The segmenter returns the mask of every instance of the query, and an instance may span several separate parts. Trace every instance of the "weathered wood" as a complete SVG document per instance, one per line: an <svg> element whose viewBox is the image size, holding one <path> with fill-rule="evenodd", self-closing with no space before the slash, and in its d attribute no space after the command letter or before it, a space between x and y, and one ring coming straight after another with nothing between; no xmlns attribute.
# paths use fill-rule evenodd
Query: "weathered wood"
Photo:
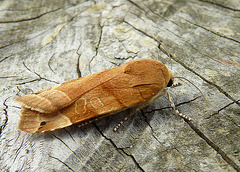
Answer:
<svg viewBox="0 0 240 172"><path fill-rule="evenodd" d="M2 171L151 171L227 171L240 170L239 153L240 134L239 130L240 122L239 114L240 76L240 35L240 3L236 1L210 1L205 0L175 1L140 1L134 0L109 1L98 3L91 1L46 1L39 3L39 1L5 1L0 2L1 14L0 23L1 29L0 40L0 66L1 70L0 79L1 122L0 165ZM173 75L186 77L200 88L214 108L201 97L198 90L186 83L181 86L169 90L179 111L193 119L191 123L185 122L171 110L167 96L163 96L141 111L122 125L116 133L113 129L128 111L106 118L89 125L80 128L73 126L47 133L27 134L17 130L20 111L20 106L12 100L16 97L38 91L69 80L114 67L131 60L142 58L150 58L162 62L172 69ZM172 60L166 56L166 52L170 55Z"/></svg>

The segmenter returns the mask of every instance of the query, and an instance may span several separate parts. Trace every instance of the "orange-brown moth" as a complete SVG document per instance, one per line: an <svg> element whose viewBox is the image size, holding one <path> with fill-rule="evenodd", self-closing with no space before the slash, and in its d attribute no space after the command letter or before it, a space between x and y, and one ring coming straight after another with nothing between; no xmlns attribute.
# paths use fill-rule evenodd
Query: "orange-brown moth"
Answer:
<svg viewBox="0 0 240 172"><path fill-rule="evenodd" d="M34 133L50 131L72 125L72 124L95 120L124 110L129 108L138 107L144 107L159 96L163 94L166 87L172 85L172 80L173 76L171 72L163 63L149 59L141 59L128 62L118 67L110 69L90 75L76 79L42 90L38 92L16 98L15 100L21 104L21 113L19 126L19 130L30 133Z"/></svg>

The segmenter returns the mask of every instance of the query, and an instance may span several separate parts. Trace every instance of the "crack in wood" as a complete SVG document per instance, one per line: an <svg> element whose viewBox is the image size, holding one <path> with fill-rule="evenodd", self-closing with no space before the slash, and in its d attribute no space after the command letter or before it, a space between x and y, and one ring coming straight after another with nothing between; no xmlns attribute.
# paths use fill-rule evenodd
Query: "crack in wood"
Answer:
<svg viewBox="0 0 240 172"><path fill-rule="evenodd" d="M96 47L96 51L95 55L91 58L88 64L89 69L90 73L92 73L91 70L91 69L90 65L94 58L98 55L98 51L100 44L102 40L103 29L103 25L102 27L101 24L98 23L98 26L100 26L100 32L98 41Z"/></svg>
<svg viewBox="0 0 240 172"><path fill-rule="evenodd" d="M65 128L62 129L71 137L71 138L75 143L76 141L75 140L69 131Z"/></svg>
<svg viewBox="0 0 240 172"><path fill-rule="evenodd" d="M214 116L218 114L223 110L224 110L228 107L234 104L236 102L232 102L228 104L219 109L218 111L212 114L205 118L205 119L209 119ZM236 100L239 102L240 100Z"/></svg>
<svg viewBox="0 0 240 172"><path fill-rule="evenodd" d="M149 110L144 113L151 113L157 111L168 109L172 109L172 107L170 106L166 106L168 107L164 107L156 109ZM197 97L196 97L190 100L183 102L180 103L175 105L177 107L181 106L185 104L187 104L196 100L201 97L199 96Z"/></svg>
<svg viewBox="0 0 240 172"><path fill-rule="evenodd" d="M137 167L139 169L144 172L143 168L142 168L138 162L136 160L134 156L125 152L123 148L116 147L118 146L109 138L105 135L104 134L100 129L95 123L93 123L96 128L103 137L110 142L117 151L117 152L121 153L118 151L120 150L126 155L132 159L134 163Z"/></svg>
<svg viewBox="0 0 240 172"><path fill-rule="evenodd" d="M11 97L9 97L5 99L3 103L3 107L4 106L6 107L4 108L3 109L5 115L5 119L1 121L4 121L2 125L1 123L0 130L0 139L1 137L2 131L3 131L7 124L8 120L8 111L7 113L8 105L7 106L6 101Z"/></svg>
<svg viewBox="0 0 240 172"><path fill-rule="evenodd" d="M227 9L233 11L240 11L239 9L226 6L220 3L219 3L216 1L202 0L198 0L204 2L211 4L215 4L213 5L219 6L225 9ZM224 2L223 0L222 2Z"/></svg>
<svg viewBox="0 0 240 172"><path fill-rule="evenodd" d="M76 72L77 72L78 78L82 77L81 70L80 70L80 57L81 57L81 54L78 54L78 52L77 52L78 58L77 58L77 63L76 63ZM78 50L77 50L78 51Z"/></svg>
<svg viewBox="0 0 240 172"><path fill-rule="evenodd" d="M51 67L50 62L54 56L55 54L54 52L49 59L48 62L48 66L50 70L54 73L57 73L54 71L53 70Z"/></svg>
<svg viewBox="0 0 240 172"><path fill-rule="evenodd" d="M191 24L195 26L203 29L213 34L226 39L233 41L239 44L240 44L240 42L237 40L230 37L228 37L225 35L218 33L220 32L215 32L203 26L199 25L195 23L193 23L190 21L186 19L183 19L186 21Z"/></svg>
<svg viewBox="0 0 240 172"><path fill-rule="evenodd" d="M49 157L55 159L61 163L65 166L70 170L74 172L75 172L72 168L63 161L56 157L49 155Z"/></svg>
<svg viewBox="0 0 240 172"><path fill-rule="evenodd" d="M31 69L27 67L25 63L23 62L24 67L29 71L32 73L33 73L38 76L38 79L35 79L28 81L16 84L19 85L23 85L24 84L33 82L42 80L42 79L53 83L60 84L58 82L54 81L41 77L41 75L37 73L36 72L31 70Z"/></svg>
<svg viewBox="0 0 240 172"><path fill-rule="evenodd" d="M69 146L61 139L52 133L50 134L56 138L68 148L81 162L81 159Z"/></svg>
<svg viewBox="0 0 240 172"><path fill-rule="evenodd" d="M17 23L21 22L30 21L38 19L47 14L58 11L58 10L62 10L63 9L59 8L57 9L43 13L37 16L25 19L22 19L10 21L0 21L0 23L5 23L3 24L8 23Z"/></svg>
<svg viewBox="0 0 240 172"><path fill-rule="evenodd" d="M219 86L211 81L208 80L198 73L191 68L186 65L171 54L170 55L171 59L172 59L176 62L180 64L186 69L193 73L199 77L204 81L218 89L218 91L225 95L228 98L238 105L240 106L240 101L238 101L235 99L223 89Z"/></svg>
<svg viewBox="0 0 240 172"><path fill-rule="evenodd" d="M212 147L215 151L219 153L225 161L226 162L231 166L237 171L240 172L240 168L226 153L219 147L213 142L196 127L192 122L185 119L183 120L199 135L202 139L206 141L208 145Z"/></svg>
<svg viewBox="0 0 240 172"><path fill-rule="evenodd" d="M144 114L143 110L140 110L141 114L144 118L146 123L147 123L151 130L151 133L154 139L161 145L163 145L161 143L155 135L154 131L151 125L148 121L146 116Z"/></svg>
<svg viewBox="0 0 240 172"><path fill-rule="evenodd" d="M5 57L4 57L0 59L0 63L4 61L5 60L6 60L14 55L10 55ZM1 50L2 48L2 47L0 48ZM5 47L3 47L3 48L4 48Z"/></svg>
<svg viewBox="0 0 240 172"><path fill-rule="evenodd" d="M21 150L23 146L24 140L22 140L21 144L16 151L15 157L13 161L14 163L20 153L20 149Z"/></svg>

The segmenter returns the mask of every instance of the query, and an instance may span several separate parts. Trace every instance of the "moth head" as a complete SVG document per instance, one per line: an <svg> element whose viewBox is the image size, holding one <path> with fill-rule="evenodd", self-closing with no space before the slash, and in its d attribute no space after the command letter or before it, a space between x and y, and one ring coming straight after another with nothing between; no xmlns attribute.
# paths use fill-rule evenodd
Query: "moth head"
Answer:
<svg viewBox="0 0 240 172"><path fill-rule="evenodd" d="M168 81L167 87L171 87L173 84L173 78L170 78L169 83Z"/></svg>

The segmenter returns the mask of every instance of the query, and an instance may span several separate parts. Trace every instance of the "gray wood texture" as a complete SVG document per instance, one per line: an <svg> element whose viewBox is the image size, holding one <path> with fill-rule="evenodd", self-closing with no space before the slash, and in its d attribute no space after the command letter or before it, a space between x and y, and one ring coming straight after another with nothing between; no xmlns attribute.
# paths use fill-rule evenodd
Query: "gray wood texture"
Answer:
<svg viewBox="0 0 240 172"><path fill-rule="evenodd" d="M240 59L240 1L234 0L225 1L221 0L156 0L146 1L136 0L102 1L70 0L50 1L2 0L0 4L0 72L0 163L1 171L130 171L240 171L240 166ZM17 129L21 106L13 101L16 97L38 91L75 78L118 66L132 59L149 58L161 61L171 70L175 76L181 76L188 79L201 89L206 98L215 108L205 101L197 89L185 82L180 86L169 90L179 111L193 119L191 123L184 121L171 109L166 95L161 97L135 115L122 125L116 133L113 129L129 111L125 111L80 128L75 125L51 132L32 134L28 134L21 132ZM163 50L158 47L159 43L171 57L170 59Z"/></svg>

